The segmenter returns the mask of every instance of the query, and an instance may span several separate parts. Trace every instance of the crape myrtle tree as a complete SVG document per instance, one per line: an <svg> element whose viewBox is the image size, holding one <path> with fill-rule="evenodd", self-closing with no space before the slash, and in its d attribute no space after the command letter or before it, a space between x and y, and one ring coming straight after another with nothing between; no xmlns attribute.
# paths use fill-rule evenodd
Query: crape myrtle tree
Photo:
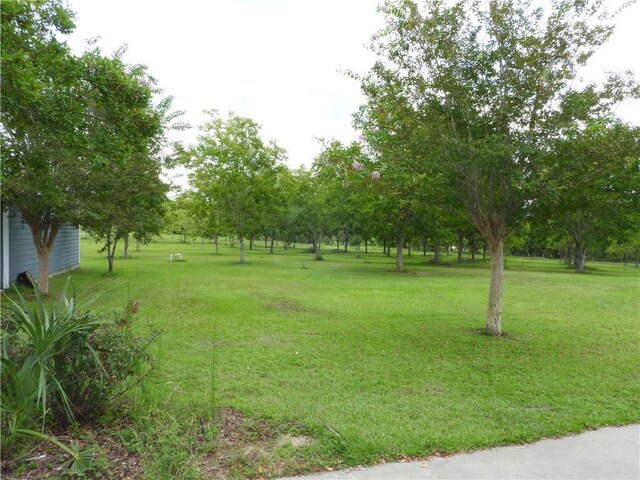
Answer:
<svg viewBox="0 0 640 480"><path fill-rule="evenodd" d="M337 240L337 249L341 240L344 245L344 251L348 251L349 239L360 230L360 225L367 220L364 216L368 200L365 190L361 189L361 180L366 160L359 144L355 141L347 146L336 140L327 141L321 139L322 149L313 162L313 172L324 197L323 201L329 222L329 231L325 232L333 234Z"/></svg>
<svg viewBox="0 0 640 480"><path fill-rule="evenodd" d="M546 174L550 187L537 206L538 215L542 215L554 228L568 234L573 248L573 265L579 273L584 271L588 246L606 245L613 240L622 244L635 225L636 212L640 209L640 198L638 194L640 187L640 128L617 122L603 121L589 123L585 127L568 131L553 147L552 154L548 156Z"/></svg>
<svg viewBox="0 0 640 480"><path fill-rule="evenodd" d="M325 193L323 189L321 180L314 171L309 171L302 167L294 172L294 192L289 212L289 229L293 226L295 235L300 239L308 240L312 245L312 252L317 255L320 251L325 233L329 231L329 213L325 201Z"/></svg>
<svg viewBox="0 0 640 480"><path fill-rule="evenodd" d="M94 147L90 151L93 158L83 164L83 173L74 184L79 195L77 208L80 213L80 223L99 241L104 242L103 250L106 254L109 272L113 271L115 253L118 242L133 232L140 234L159 234L161 230L164 204L168 187L160 179L162 164L161 149L165 141L164 133L170 100L153 105L153 79L147 75L145 67L138 65L128 65L121 60L125 49L117 50L112 57L104 57L97 48L83 55L94 88L87 95L87 113L89 128L95 133L90 137Z"/></svg>
<svg viewBox="0 0 640 480"><path fill-rule="evenodd" d="M401 81L398 77L378 63L369 75L362 77L354 76L360 80L366 100L354 117L354 124L362 130L366 148L376 169L381 175L378 188L377 223L379 230L378 235L396 246L396 271L403 272L403 249L406 241L411 241L411 236L418 234L417 228L428 221L428 212L444 201L446 183L441 171L434 162L435 157L424 145L426 122L422 121L403 90Z"/></svg>
<svg viewBox="0 0 640 480"><path fill-rule="evenodd" d="M608 258L615 259L622 261L626 266L629 261L633 261L636 268L640 267L640 223L636 223L636 228L632 231L627 232L624 242L620 242L614 239L608 246L606 251Z"/></svg>
<svg viewBox="0 0 640 480"><path fill-rule="evenodd" d="M576 79L579 70L612 32L611 18L602 16L603 2L598 0L558 0L537 9L528 0L491 0L484 2L426 0L421 2L399 0L386 2L381 9L387 24L374 38L372 48L380 59L370 75L384 81L386 75L396 83L422 123L424 147L436 156L441 169L456 181L452 184L473 223L487 243L491 254L491 276L486 323L487 332L497 336L502 334L503 253L505 241L526 217L528 208L543 190L544 172L541 163L552 139L562 135L562 130L576 121L568 98L585 90ZM595 103L606 103L609 89L605 88ZM614 90L621 78L614 76L609 83Z"/></svg>
<svg viewBox="0 0 640 480"><path fill-rule="evenodd" d="M106 238L110 250L115 247L114 237L127 233L123 228L125 221L130 232L156 228L148 219L158 208L164 190L158 179L159 165L155 158L165 122L172 117L166 113L167 103L152 104L152 80L141 66L130 66L121 61L122 49L112 57L105 57L97 47L78 56L71 54L67 45L57 39L56 34L69 33L73 29L72 14L59 1L46 2L2 2L2 9L2 138L3 142L2 195L3 207L11 207L20 212L31 230L40 270L38 288L46 293L48 289L48 258L60 228L66 222L82 224L85 228ZM109 264L112 269L112 255Z"/></svg>
<svg viewBox="0 0 640 480"><path fill-rule="evenodd" d="M191 151L186 164L193 170L189 178L192 186L219 209L221 223L238 236L240 251L240 263L245 264L245 237L256 230L265 213L274 208L273 201L275 189L277 167L285 160L285 152L272 141L266 145L260 137L260 127L253 120L230 113L226 119L222 117L214 110L208 110L209 119L201 128L198 143Z"/></svg>
<svg viewBox="0 0 640 480"><path fill-rule="evenodd" d="M265 239L269 238L269 248L270 254L274 254L274 246L276 239L281 239L285 240L287 227L287 218L293 191L293 180L292 173L285 164L278 164L274 168L273 184L269 196L269 203L268 207L258 222L258 230L264 235Z"/></svg>
<svg viewBox="0 0 640 480"><path fill-rule="evenodd" d="M189 237L196 237L202 228L199 222L196 218L199 212L199 207L202 200L196 197L199 192L184 191L177 195L175 199L169 199L167 202L163 223L165 233L177 235L180 242L187 243ZM201 217L200 221L204 220Z"/></svg>
<svg viewBox="0 0 640 480"><path fill-rule="evenodd" d="M220 236L224 234L223 226L221 222L220 210L216 205L213 198L208 197L205 193L198 191L187 191L177 196L175 204L179 207L174 212L174 216L171 216L173 226L171 231L180 235L181 241L187 242L187 236L193 236L200 235L203 243L205 239L214 241L214 254L219 255L219 242Z"/></svg>
<svg viewBox="0 0 640 480"><path fill-rule="evenodd" d="M73 165L83 142L82 128L84 120L84 105L77 79L83 76L82 64L72 54L65 43L57 39L56 35L69 33L74 29L73 15L60 1L40 2L15 2L0 3L0 17L2 40L0 79L2 101L0 134L2 138L2 209L11 207L20 213L31 231L39 262L39 290L48 293L48 258L60 228L65 222L74 221L76 212L72 209L69 200L73 193L68 190L69 180L74 174Z"/></svg>

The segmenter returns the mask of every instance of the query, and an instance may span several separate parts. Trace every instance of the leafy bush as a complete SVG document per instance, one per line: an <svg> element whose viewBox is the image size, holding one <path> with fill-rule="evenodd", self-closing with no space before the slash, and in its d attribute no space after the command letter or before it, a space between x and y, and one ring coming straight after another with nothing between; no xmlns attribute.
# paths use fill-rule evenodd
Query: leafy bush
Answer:
<svg viewBox="0 0 640 480"><path fill-rule="evenodd" d="M84 420L94 420L104 413L112 399L119 396L143 376L150 359L146 349L148 343L133 335L131 325L138 308L137 302L129 302L126 310L111 321L103 317L99 327L90 332L75 332L71 335L69 347L54 356L55 377L63 386L76 415ZM57 418L62 420L64 412L59 409L63 405L57 402Z"/></svg>
<svg viewBox="0 0 640 480"><path fill-rule="evenodd" d="M112 398L119 394L142 374L148 359L145 349L146 345L131 333L132 316L137 312L137 304L131 302L125 312L113 320L101 314L89 311L86 306L77 303L74 295L67 297L68 281L57 304L46 304L36 289L34 302L30 303L16 290L18 300L6 299L7 307L2 311L1 388L2 409L0 420L3 453L7 453L15 444L18 438L36 429L43 431L46 426L74 421L92 420L104 412Z"/></svg>
<svg viewBox="0 0 640 480"><path fill-rule="evenodd" d="M315 261L320 261L324 260L323 256L319 253L317 253L314 258Z"/></svg>

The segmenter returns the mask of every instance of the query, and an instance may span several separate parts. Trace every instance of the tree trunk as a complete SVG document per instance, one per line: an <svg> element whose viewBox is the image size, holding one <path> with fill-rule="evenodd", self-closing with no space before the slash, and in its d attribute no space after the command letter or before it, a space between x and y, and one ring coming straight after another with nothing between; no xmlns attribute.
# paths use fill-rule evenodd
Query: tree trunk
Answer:
<svg viewBox="0 0 640 480"><path fill-rule="evenodd" d="M340 241L338 237L336 241L337 242L336 246L336 250L338 250L339 252L340 248Z"/></svg>
<svg viewBox="0 0 640 480"><path fill-rule="evenodd" d="M273 254L274 252L274 245L275 241L273 236L271 237L270 246L270 254Z"/></svg>
<svg viewBox="0 0 640 480"><path fill-rule="evenodd" d="M39 272L38 287L39 291L45 294L48 294L49 286L49 270L48 266L49 256L49 249L45 247L37 251L38 255Z"/></svg>
<svg viewBox="0 0 640 480"><path fill-rule="evenodd" d="M124 258L128 258L129 239L129 234L127 233L124 237L124 247L123 256Z"/></svg>
<svg viewBox="0 0 640 480"><path fill-rule="evenodd" d="M435 242L434 251L434 257L433 262L436 263L440 263L441 261L441 245L440 241Z"/></svg>
<svg viewBox="0 0 640 480"><path fill-rule="evenodd" d="M475 235L472 235L469 240L469 250L470 248L472 262L475 262L476 244L476 239Z"/></svg>
<svg viewBox="0 0 640 480"><path fill-rule="evenodd" d="M427 254L427 241L426 237L423 237L422 242L422 248L423 256L426 256Z"/></svg>
<svg viewBox="0 0 640 480"><path fill-rule="evenodd" d="M463 261L463 255L464 237L463 232L459 231L457 233L457 262L460 263Z"/></svg>
<svg viewBox="0 0 640 480"><path fill-rule="evenodd" d="M411 255L411 242L410 239L407 243L407 247L408 251L407 253L407 257L410 257Z"/></svg>
<svg viewBox="0 0 640 480"><path fill-rule="evenodd" d="M385 239L383 242L383 254L386 254L387 252L387 242Z"/></svg>
<svg viewBox="0 0 640 480"><path fill-rule="evenodd" d="M312 252L315 254L319 253L318 252L318 245L316 240L315 237L312 241Z"/></svg>
<svg viewBox="0 0 640 480"><path fill-rule="evenodd" d="M240 249L240 264L244 264L245 262L245 245L244 238L243 234L238 234L239 245Z"/></svg>
<svg viewBox="0 0 640 480"><path fill-rule="evenodd" d="M489 301L486 320L486 328L489 333L495 336L502 336L501 321L501 313L503 286L504 263L504 240L497 240L489 245L491 256L491 280L489 294Z"/></svg>
<svg viewBox="0 0 640 480"><path fill-rule="evenodd" d="M140 241L139 238L136 238L136 252L139 252Z"/></svg>
<svg viewBox="0 0 640 480"><path fill-rule="evenodd" d="M579 272L584 272L586 257L586 251L585 247L583 243L576 242L575 247L575 256L574 260L576 269Z"/></svg>
<svg viewBox="0 0 640 480"><path fill-rule="evenodd" d="M396 246L396 269L399 273L403 271L403 254L404 234L403 236L402 234L398 236Z"/></svg>
<svg viewBox="0 0 640 480"><path fill-rule="evenodd" d="M348 247L348 243L349 237L347 236L345 236L344 243L344 252L347 253Z"/></svg>
<svg viewBox="0 0 640 480"><path fill-rule="evenodd" d="M39 266L38 290L44 294L48 294L49 288L49 254L52 249L59 230L60 226L55 223L48 227L42 228L35 222L29 222L27 218L23 215L29 226L32 234L32 240L37 253Z"/></svg>
<svg viewBox="0 0 640 480"><path fill-rule="evenodd" d="M110 237L108 237L107 242L107 249L108 268L108 272L111 273L113 272L113 268L115 253L118 239L117 235L114 239L112 245Z"/></svg>
<svg viewBox="0 0 640 480"><path fill-rule="evenodd" d="M217 235L214 235L214 239L215 253L216 257L219 253L219 235L215 234Z"/></svg>
<svg viewBox="0 0 640 480"><path fill-rule="evenodd" d="M253 243L254 237L252 234L249 239L249 250L252 251L253 249Z"/></svg>
<svg viewBox="0 0 640 480"><path fill-rule="evenodd" d="M368 241L366 240L364 241L365 249L365 253L368 253Z"/></svg>

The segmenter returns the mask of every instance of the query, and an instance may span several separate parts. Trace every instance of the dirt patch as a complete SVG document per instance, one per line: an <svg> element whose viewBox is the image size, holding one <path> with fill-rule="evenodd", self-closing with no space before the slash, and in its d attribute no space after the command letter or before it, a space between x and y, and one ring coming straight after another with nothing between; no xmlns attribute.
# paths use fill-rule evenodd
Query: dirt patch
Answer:
<svg viewBox="0 0 640 480"><path fill-rule="evenodd" d="M304 307L298 303L292 300L288 299L281 299L274 302L266 304L264 308L271 310L275 310L285 312L301 312L306 311Z"/></svg>
<svg viewBox="0 0 640 480"><path fill-rule="evenodd" d="M113 432L104 432L96 433L90 430L82 430L71 435L56 433L56 439L66 445L70 445L73 440L78 446L79 450L93 449L93 460L85 472L86 478L101 479L141 479L145 478L140 458L137 454L128 449ZM58 478L67 474L71 456L49 442L43 441L35 445L19 458L8 461L2 461L2 478L26 480L50 478Z"/></svg>
<svg viewBox="0 0 640 480"><path fill-rule="evenodd" d="M200 464L204 478L226 479L243 478L268 478L291 475L303 470L306 463L302 454L304 449L313 446L316 442L313 438L303 434L301 426L294 424L277 424L264 420L257 420L243 415L231 408L223 408L218 411L217 428L217 436L214 449L204 455Z"/></svg>
<svg viewBox="0 0 640 480"><path fill-rule="evenodd" d="M308 446L314 444L315 440L311 437L303 435L299 435L295 436L290 434L286 434L279 437L277 441L277 445L281 447L289 445L295 448L299 448Z"/></svg>

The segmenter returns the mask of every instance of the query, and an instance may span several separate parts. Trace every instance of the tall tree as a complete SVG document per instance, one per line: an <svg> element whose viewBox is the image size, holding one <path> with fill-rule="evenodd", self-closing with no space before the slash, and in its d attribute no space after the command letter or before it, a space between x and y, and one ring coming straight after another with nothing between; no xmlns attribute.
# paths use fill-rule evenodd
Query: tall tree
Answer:
<svg viewBox="0 0 640 480"><path fill-rule="evenodd" d="M112 57L105 57L97 47L80 57L87 72L87 82L91 87L86 93L86 130L91 133L86 137L86 151L82 153L70 186L74 190L79 222L98 239L105 242L104 250L107 254L108 271L112 273L117 243L132 232L145 233L159 233L167 188L160 179L161 159L159 152L164 136L165 105L155 106L153 102L153 80L142 65L127 65L122 59L124 49L117 50Z"/></svg>
<svg viewBox="0 0 640 480"><path fill-rule="evenodd" d="M486 241L491 252L491 277L486 323L487 331L494 335L501 335L504 242L526 215L527 208L540 191L542 176L541 160L548 149L550 140L562 134L562 130L575 122L579 112L571 109L571 95L590 89L594 94L594 108L606 108L628 92L629 82L617 76L612 77L605 88L597 92L592 85L581 88L575 80L579 69L612 32L611 18L602 22L602 1L557 0L546 8L533 8L529 0L492 0L481 2L426 0L420 3L409 0L387 2L381 9L388 25L374 38L373 48L380 59L364 83L393 79L421 122L424 148L436 157L441 168L455 178L455 187L470 219Z"/></svg>
<svg viewBox="0 0 640 480"><path fill-rule="evenodd" d="M153 190L159 188L159 150L165 124L174 118L167 110L167 100L153 106L154 81L141 66L129 66L122 61L122 49L111 57L105 57L97 47L79 56L72 55L66 44L58 40L56 35L71 32L73 14L58 1L2 2L2 129L3 152L2 175L2 204L18 210L31 230L39 262L39 289L46 293L48 289L48 260L60 227L67 222L84 225L94 231L112 231L114 215L104 215L108 206L136 230L149 228L149 205L158 201L140 202L140 195L148 186ZM134 215L131 204L114 205L115 200L135 176L139 184L131 186L127 201L135 201L140 210ZM122 232L123 223L119 222L118 231ZM99 224L101 218L107 223Z"/></svg>
<svg viewBox="0 0 640 480"><path fill-rule="evenodd" d="M566 132L564 136L556 142L546 164L546 176L550 185L547 195L538 202L536 213L553 226L568 234L572 240L574 265L578 272L584 271L588 244L606 243L610 240L625 241L625 237L635 225L635 213L640 207L640 198L637 193L640 186L640 128L618 123L613 123L602 120Z"/></svg>
<svg viewBox="0 0 640 480"><path fill-rule="evenodd" d="M237 116L231 113L227 119L222 118L215 110L208 110L209 120L202 126L198 144L194 148L187 164L194 170L190 175L190 182L205 198L209 198L219 210L221 219L238 237L240 249L240 264L245 263L245 238L248 233L255 229L265 212L273 208L272 200L276 181L276 167L282 163L285 157L285 152L273 142L265 144L260 137L260 127L252 119Z"/></svg>
<svg viewBox="0 0 640 480"><path fill-rule="evenodd" d="M39 261L39 290L48 293L48 258L62 224L74 220L75 211L70 207L68 185L79 144L80 136L77 132L82 131L84 108L82 93L76 86L83 73L81 64L71 53L66 44L58 39L57 35L70 33L74 28L73 14L59 1L15 2L0 3L0 18L2 37L0 76L2 102L0 131L3 147L2 172L2 208L12 208L19 212L30 228Z"/></svg>

